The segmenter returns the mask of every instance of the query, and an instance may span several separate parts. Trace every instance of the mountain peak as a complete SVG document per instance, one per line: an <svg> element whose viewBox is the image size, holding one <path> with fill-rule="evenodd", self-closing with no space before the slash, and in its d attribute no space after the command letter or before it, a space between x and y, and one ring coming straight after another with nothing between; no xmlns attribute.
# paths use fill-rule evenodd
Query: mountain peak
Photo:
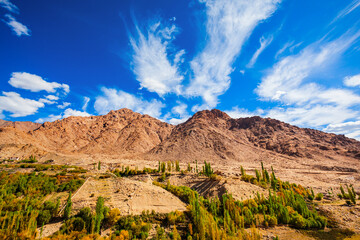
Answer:
<svg viewBox="0 0 360 240"><path fill-rule="evenodd" d="M203 110L198 112L193 115L192 119L198 119L202 118L203 119L207 119L211 120L218 119L228 120L232 118L227 114L226 113L221 111L217 109L213 109L211 110Z"/></svg>

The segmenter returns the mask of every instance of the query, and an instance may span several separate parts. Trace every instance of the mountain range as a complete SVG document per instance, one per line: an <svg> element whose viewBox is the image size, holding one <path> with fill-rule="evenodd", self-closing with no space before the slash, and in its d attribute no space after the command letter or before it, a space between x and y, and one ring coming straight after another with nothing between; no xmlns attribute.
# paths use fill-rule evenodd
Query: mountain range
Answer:
<svg viewBox="0 0 360 240"><path fill-rule="evenodd" d="M252 117L233 119L225 113L217 109L200 111L195 114L185 122L177 125L172 125L147 115L143 115L128 109L121 109L102 116L78 117L70 117L52 122L47 122L40 124L29 122L13 122L0 120L0 158L14 157L25 158L32 154L36 155L40 159L56 158L56 156L110 156L118 158L158 160L204 161L244 161L272 156L273 158L286 159L307 159L311 161L340 161L344 159L360 161L360 142L342 135L338 135L307 128L300 128L271 118Z"/></svg>

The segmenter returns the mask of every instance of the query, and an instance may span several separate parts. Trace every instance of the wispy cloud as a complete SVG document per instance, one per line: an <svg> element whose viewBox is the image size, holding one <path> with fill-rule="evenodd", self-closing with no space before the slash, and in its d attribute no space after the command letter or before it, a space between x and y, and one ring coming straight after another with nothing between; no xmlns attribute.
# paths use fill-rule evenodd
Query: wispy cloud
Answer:
<svg viewBox="0 0 360 240"><path fill-rule="evenodd" d="M49 116L44 118L40 118L35 121L37 123L52 122L53 122L62 118L62 115L61 114L59 115L50 114Z"/></svg>
<svg viewBox="0 0 360 240"><path fill-rule="evenodd" d="M176 125L184 122L190 118L191 117L187 110L188 106L188 105L179 101L177 101L177 105L175 106L171 109L171 113L169 113L164 116L165 120L166 121L172 124Z"/></svg>
<svg viewBox="0 0 360 240"><path fill-rule="evenodd" d="M123 108L128 108L134 111L139 112L145 114L149 114L150 116L159 118L161 115L161 110L166 106L160 101L154 99L150 101L144 100L136 96L123 91L110 88L103 87L101 90L103 95L97 96L95 102L94 107L96 112L100 114L105 114L112 110L115 110Z"/></svg>
<svg viewBox="0 0 360 240"><path fill-rule="evenodd" d="M353 33L347 32L337 39L330 41L321 40L306 47L296 55L291 55L283 58L272 67L263 78L255 91L263 100L283 103L285 107L279 107L266 111L264 115L302 126L320 127L330 124L337 124L356 117L360 113L352 108L360 103L360 96L353 92L347 89L337 88L328 88L319 84L308 80L317 71L326 69L333 63L342 56L345 51L350 48L355 41L359 38L360 32Z"/></svg>
<svg viewBox="0 0 360 240"><path fill-rule="evenodd" d="M21 36L23 35L30 36L30 31L28 27L21 23L16 20L12 15L8 14L6 14L7 21L5 21L8 26L12 29L17 36Z"/></svg>
<svg viewBox="0 0 360 240"><path fill-rule="evenodd" d="M262 37L260 39L260 46L256 51L249 62L246 67L248 68L252 68L256 62L259 56L272 41L273 40L273 36L270 36L266 38Z"/></svg>
<svg viewBox="0 0 360 240"><path fill-rule="evenodd" d="M70 89L69 85L65 84L61 84L56 82L48 82L46 81L41 77L37 75L24 72L14 72L11 77L9 81L9 84L14 87L17 88L29 90L32 92L46 91L47 92L52 93L56 92L57 89L62 89L66 95L69 93Z"/></svg>
<svg viewBox="0 0 360 240"><path fill-rule="evenodd" d="M360 7L360 0L355 0L349 4L346 8L339 12L337 16L335 17L331 23L333 23L342 18L343 18L355 10L359 7Z"/></svg>
<svg viewBox="0 0 360 240"><path fill-rule="evenodd" d="M351 76L349 76L345 77L343 83L344 81L344 85L348 87L360 87L360 74L357 75Z"/></svg>
<svg viewBox="0 0 360 240"><path fill-rule="evenodd" d="M90 100L90 98L85 96L83 99L83 103L82 110L85 111L86 111L86 110L88 106L88 104Z"/></svg>
<svg viewBox="0 0 360 240"><path fill-rule="evenodd" d="M235 118L242 118L254 116L262 116L264 114L264 110L260 109L258 109L254 111L253 112L243 108L238 108L240 107L236 106L231 109L232 110L227 110L225 111L230 117Z"/></svg>
<svg viewBox="0 0 360 240"><path fill-rule="evenodd" d="M339 58L343 52L347 50L360 35L360 31L354 34L347 33L335 40L328 42L317 42L308 46L298 54L288 56L277 62L265 77L261 81L260 85L256 88L256 93L265 100L283 101L288 104L303 104L307 102L316 103L325 101L329 103L346 104L357 103L359 98L347 90L335 89L325 89L321 86L315 83L309 83L303 84L303 81L308 77L316 70L320 68L324 69L327 66L333 61ZM342 99L335 99L340 96L346 97L349 101ZM337 95L325 96L330 93Z"/></svg>
<svg viewBox="0 0 360 240"><path fill-rule="evenodd" d="M63 104L56 106L60 109L63 109L71 105L71 103L67 102L63 102Z"/></svg>
<svg viewBox="0 0 360 240"><path fill-rule="evenodd" d="M13 92L2 92L2 95L0 95L0 115L1 113L2 115L3 111L9 112L11 113L10 117L22 117L26 116L31 115L37 112L39 108L41 108L45 106L43 102L38 101L25 98L21 97L19 93Z"/></svg>
<svg viewBox="0 0 360 240"><path fill-rule="evenodd" d="M360 140L360 121L348 121L350 122L346 122L337 124L331 124L324 128L323 131L330 132L337 134L344 134L348 136L349 137L354 138L358 140Z"/></svg>
<svg viewBox="0 0 360 240"><path fill-rule="evenodd" d="M278 50L274 57L276 59L284 53L286 52L291 53L302 44L304 43L302 42L300 42L296 44L294 44L294 41L290 41L292 42L286 42L283 46L283 47Z"/></svg>
<svg viewBox="0 0 360 240"><path fill-rule="evenodd" d="M130 42L133 49L133 70L136 76L136 78L140 83L141 88L146 88L148 91L157 93L161 96L167 93L174 93L179 94L181 91L181 83L184 78L181 74L179 69L179 65L182 61L182 58L185 52L183 49L177 52L169 45L174 38L175 33L178 31L177 27L173 24L169 26L164 26L161 22L157 22L149 26L144 33L140 30L139 26L136 27L137 31L137 37L130 36Z"/></svg>
<svg viewBox="0 0 360 240"><path fill-rule="evenodd" d="M289 123L299 126L305 126L318 127L325 126L329 124L337 124L355 117L359 114L357 112L345 107L341 106L336 106L325 104L318 104L316 105L293 106L287 107L278 107L268 110L264 112L264 116L274 118Z"/></svg>
<svg viewBox="0 0 360 240"><path fill-rule="evenodd" d="M4 8L13 13L18 13L18 11L19 11L17 6L12 3L8 0L0 0L0 6Z"/></svg>
<svg viewBox="0 0 360 240"><path fill-rule="evenodd" d="M253 1L241 0L202 0L206 7L206 15L207 19L206 24L207 41L204 48L191 62L191 68L193 72L193 76L188 87L186 92L188 96L201 96L205 104L197 108L212 108L218 104L218 97L228 90L230 83L230 75L233 71L232 65L236 58L239 54L244 43L248 38L256 26L262 21L270 17L276 9L280 0L257 0Z"/></svg>

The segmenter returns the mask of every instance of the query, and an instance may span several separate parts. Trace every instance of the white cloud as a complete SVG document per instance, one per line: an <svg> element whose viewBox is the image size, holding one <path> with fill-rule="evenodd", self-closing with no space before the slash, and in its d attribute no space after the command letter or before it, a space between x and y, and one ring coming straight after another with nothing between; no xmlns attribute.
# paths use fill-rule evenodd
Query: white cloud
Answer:
<svg viewBox="0 0 360 240"><path fill-rule="evenodd" d="M123 91L110 88L103 87L101 90L103 95L97 96L95 102L94 107L96 111L100 114L105 114L112 110L117 110L123 108L127 108L131 109L136 112L142 113L143 114L147 114L153 117L159 118L161 115L161 109L165 107L163 103L159 101L154 99L150 101L143 100L131 94L127 93Z"/></svg>
<svg viewBox="0 0 360 240"><path fill-rule="evenodd" d="M50 114L49 116L44 118L40 118L35 121L37 123L52 122L53 122L62 118L62 115L58 115Z"/></svg>
<svg viewBox="0 0 360 240"><path fill-rule="evenodd" d="M264 112L262 109L258 109L253 112L250 111L246 109L235 106L230 110L225 111L230 117L235 119L240 118L250 117L255 116L261 116L265 113Z"/></svg>
<svg viewBox="0 0 360 240"><path fill-rule="evenodd" d="M345 77L343 83L344 81L344 85L348 87L359 87L360 85L360 74L352 76L349 76Z"/></svg>
<svg viewBox="0 0 360 240"><path fill-rule="evenodd" d="M275 118L299 126L323 128L328 125L335 124L340 124L355 118L359 116L359 112L353 108L360 103L360 96L352 91L346 89L326 87L311 81L311 77L319 71L325 71L335 63L341 56L360 36L360 31L352 35L349 31L337 39L327 42L323 39L306 47L297 54L284 57L279 61L266 73L255 91L261 98L261 100L266 101L281 102L283 106L264 111L263 116ZM344 80L344 84L354 83L348 79Z"/></svg>
<svg viewBox="0 0 360 240"><path fill-rule="evenodd" d="M328 132L329 132L337 134L344 134L348 137L354 138L358 140L360 140L360 121L348 121L350 122L346 122L337 124L331 124L322 130Z"/></svg>
<svg viewBox="0 0 360 240"><path fill-rule="evenodd" d="M51 122L61 119L66 118L72 116L77 116L86 117L91 116L89 113L76 110L69 108L62 113L63 114L57 115L52 114L47 117L43 118L40 118L35 121L36 122L38 123Z"/></svg>
<svg viewBox="0 0 360 240"><path fill-rule="evenodd" d="M181 117L187 116L188 115L187 108L188 107L187 104L179 102L178 103L177 101L178 105L174 106L171 111L172 113Z"/></svg>
<svg viewBox="0 0 360 240"><path fill-rule="evenodd" d="M173 125L177 125L185 122L190 118L188 117L184 117L186 118L172 118L168 120L169 123Z"/></svg>
<svg viewBox="0 0 360 240"><path fill-rule="evenodd" d="M47 95L46 98L50 100L56 101L60 99L59 98L58 96L51 95Z"/></svg>
<svg viewBox="0 0 360 240"><path fill-rule="evenodd" d="M11 77L9 81L9 84L14 87L17 88L29 90L32 92L38 92L43 90L47 92L53 93L56 92L56 89L63 89L63 91L67 94L70 90L69 85L65 84L61 84L56 82L48 82L46 81L41 77L37 75L24 72L14 72Z"/></svg>
<svg viewBox="0 0 360 240"><path fill-rule="evenodd" d="M76 110L69 108L65 110L62 117L65 118L72 116L79 116L83 117L92 116L89 113L81 111Z"/></svg>
<svg viewBox="0 0 360 240"><path fill-rule="evenodd" d="M25 98L22 98L19 93L13 92L2 92L3 96L0 96L0 113L2 114L3 111L6 111L12 113L10 116L13 117L22 117L26 116L31 115L37 112L39 108L41 108L45 106L42 102L29 99Z"/></svg>
<svg viewBox="0 0 360 240"><path fill-rule="evenodd" d="M56 106L60 109L63 109L69 106L70 105L72 104L68 102L63 102L63 104Z"/></svg>
<svg viewBox="0 0 360 240"><path fill-rule="evenodd" d="M45 98L40 98L39 101L43 103L52 104L58 103L57 102L58 99L59 101L59 97L57 96L52 95L49 95L45 96Z"/></svg>
<svg viewBox="0 0 360 240"><path fill-rule="evenodd" d="M330 124L335 123L340 123L348 119L356 117L358 113L350 109L339 106L323 105L308 105L300 107L275 108L267 111L264 115L268 117L274 118L289 123L299 126L304 126L319 127Z"/></svg>
<svg viewBox="0 0 360 240"><path fill-rule="evenodd" d="M184 122L190 118L191 117L188 112L187 109L188 108L187 104L178 101L176 106L175 106L171 109L171 113L165 115L165 118L169 118L171 119L167 120L169 123L174 124L176 125Z"/></svg>
<svg viewBox="0 0 360 240"><path fill-rule="evenodd" d="M0 0L0 6L6 9L11 12L16 13L18 13L18 7L12 3L8 0Z"/></svg>
<svg viewBox="0 0 360 240"><path fill-rule="evenodd" d="M202 52L199 53L191 63L191 67L193 71L193 77L187 90L187 95L192 96L201 96L205 104L199 108L212 108L218 104L218 97L228 90L230 83L230 75L233 71L232 65L239 53L244 43L248 38L256 26L262 21L270 17L275 10L280 0L256 0L252 1L242 0L201 0L206 6L206 10L207 20L206 25L207 41Z"/></svg>
<svg viewBox="0 0 360 240"><path fill-rule="evenodd" d="M53 101L45 98L40 98L39 101L40 102L48 104L55 104L56 102L57 101Z"/></svg>
<svg viewBox="0 0 360 240"><path fill-rule="evenodd" d="M303 83L311 74L320 69L325 69L333 61L340 57L341 54L348 49L355 40L360 36L360 32L352 35L346 34L336 40L326 43L317 42L303 49L299 54L285 57L274 65L272 69L262 78L261 82L255 91L263 100L278 101L288 104L304 105L305 104L316 104L320 103L325 104L332 104L348 106L360 103L360 97L348 90L340 89L327 89L315 83Z"/></svg>
<svg viewBox="0 0 360 240"><path fill-rule="evenodd" d="M170 42L174 39L174 35L178 30L174 24L168 27L163 27L161 23L158 22L150 26L149 26L146 33L142 33L137 26L137 39L131 36L130 37L130 42L134 52L133 57L133 71L135 74L137 79L140 83L141 88L145 88L151 92L155 92L161 96L167 93L173 93L180 94L181 90L181 83L184 78L181 74L178 66L182 61L182 57L185 52L184 50L171 54Z"/></svg>
<svg viewBox="0 0 360 240"><path fill-rule="evenodd" d="M83 111L87 111L86 110L88 106L88 104L90 100L90 98L85 96L83 100L83 104L82 109Z"/></svg>
<svg viewBox="0 0 360 240"><path fill-rule="evenodd" d="M331 23L333 23L338 20L344 17L349 14L355 10L359 7L360 7L360 0L355 0L349 4L346 8L339 12L339 13L334 19Z"/></svg>
<svg viewBox="0 0 360 240"><path fill-rule="evenodd" d="M259 56L272 41L273 40L273 36L269 36L268 38L261 37L260 42L260 46L256 51L249 62L246 67L248 68L252 68L256 62Z"/></svg>
<svg viewBox="0 0 360 240"><path fill-rule="evenodd" d="M9 14L4 15L6 16L8 20L6 22L9 27L14 31L17 36L26 35L26 36L30 36L30 31L27 26L26 26L19 22L12 16Z"/></svg>

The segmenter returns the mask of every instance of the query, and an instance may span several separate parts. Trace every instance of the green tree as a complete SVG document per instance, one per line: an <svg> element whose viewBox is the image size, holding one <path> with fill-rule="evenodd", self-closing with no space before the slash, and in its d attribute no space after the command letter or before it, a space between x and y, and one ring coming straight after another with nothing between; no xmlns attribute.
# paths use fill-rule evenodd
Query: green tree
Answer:
<svg viewBox="0 0 360 240"><path fill-rule="evenodd" d="M176 160L176 171L179 172L180 170L179 162L180 161Z"/></svg>
<svg viewBox="0 0 360 240"><path fill-rule="evenodd" d="M164 173L165 173L166 169L166 165L163 161L161 164L161 172Z"/></svg>
<svg viewBox="0 0 360 240"><path fill-rule="evenodd" d="M64 215L62 216L66 219L69 219L71 214L72 208L71 193L70 191L69 194L66 205L64 211Z"/></svg>
<svg viewBox="0 0 360 240"><path fill-rule="evenodd" d="M187 171L190 172L191 172L192 169L190 163L188 163Z"/></svg>
<svg viewBox="0 0 360 240"><path fill-rule="evenodd" d="M95 231L96 233L100 233L101 225L101 223L104 218L104 198L102 197L98 197L96 205L96 209L95 224Z"/></svg>

